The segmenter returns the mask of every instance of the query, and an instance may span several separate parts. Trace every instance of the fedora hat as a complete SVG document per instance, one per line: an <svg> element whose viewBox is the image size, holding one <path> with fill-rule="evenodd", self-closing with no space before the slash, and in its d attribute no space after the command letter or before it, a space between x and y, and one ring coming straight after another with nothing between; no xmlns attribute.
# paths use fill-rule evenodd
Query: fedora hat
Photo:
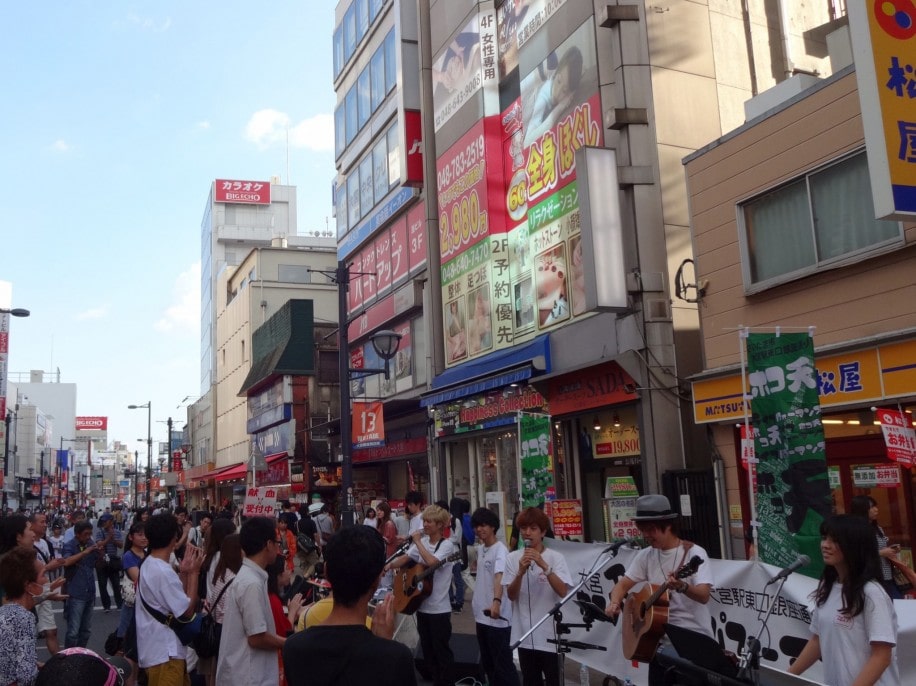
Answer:
<svg viewBox="0 0 916 686"><path fill-rule="evenodd" d="M667 497L657 494L652 494L639 497L636 502L636 513L633 519L636 522L663 521L675 519L680 515L671 509L670 503Z"/></svg>

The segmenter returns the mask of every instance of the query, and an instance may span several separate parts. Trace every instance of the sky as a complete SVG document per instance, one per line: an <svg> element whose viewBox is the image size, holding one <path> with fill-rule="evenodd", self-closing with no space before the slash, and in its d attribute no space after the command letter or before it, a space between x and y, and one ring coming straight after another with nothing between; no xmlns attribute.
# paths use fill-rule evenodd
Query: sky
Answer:
<svg viewBox="0 0 916 686"><path fill-rule="evenodd" d="M46 3L7 3L0 26L0 215L0 281L12 282L12 306L31 310L31 317L10 319L9 381L30 370L60 371L60 381L77 384L77 415L107 416L109 441L119 440L144 453L148 412L126 407L151 401L153 441L166 441L168 416L184 426L187 404L200 394L200 227L211 183L217 178L266 180L275 175L297 187L299 233L334 227L330 189L334 174L331 45L335 4L311 0L274 0L268 3L211 0L139 2L70 0Z"/></svg>

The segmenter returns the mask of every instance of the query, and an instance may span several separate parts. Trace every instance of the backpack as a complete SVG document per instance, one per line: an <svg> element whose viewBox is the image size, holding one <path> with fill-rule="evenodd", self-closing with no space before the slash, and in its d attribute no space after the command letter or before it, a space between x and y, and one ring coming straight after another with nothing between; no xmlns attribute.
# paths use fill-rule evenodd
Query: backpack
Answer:
<svg viewBox="0 0 916 686"><path fill-rule="evenodd" d="M302 552L303 554L307 555L315 551L317 547L313 537L305 533L300 533L296 538L297 550Z"/></svg>

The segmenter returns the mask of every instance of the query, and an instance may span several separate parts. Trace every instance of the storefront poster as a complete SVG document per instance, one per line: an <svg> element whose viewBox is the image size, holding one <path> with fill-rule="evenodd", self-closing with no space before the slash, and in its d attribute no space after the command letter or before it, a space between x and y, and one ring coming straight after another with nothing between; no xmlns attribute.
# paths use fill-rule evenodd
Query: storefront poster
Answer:
<svg viewBox="0 0 916 686"><path fill-rule="evenodd" d="M916 453L916 434L906 413L889 409L879 408L876 415L880 421L889 459L908 467L912 467Z"/></svg>
<svg viewBox="0 0 916 686"><path fill-rule="evenodd" d="M552 453L551 424L549 415L519 413L518 419L522 486L521 491L522 507L535 507L555 498L555 489L552 470Z"/></svg>
<svg viewBox="0 0 916 686"><path fill-rule="evenodd" d="M898 488L901 484L901 474L899 465L884 464L882 465L863 465L855 466L852 471L853 483L854 487L859 488Z"/></svg>
<svg viewBox="0 0 916 686"><path fill-rule="evenodd" d="M636 512L636 503L637 495L625 497L612 497L605 500L607 519L607 536L609 540L618 540L628 538L639 539L641 535L633 518Z"/></svg>
<svg viewBox="0 0 916 686"><path fill-rule="evenodd" d="M813 340L807 333L748 333L747 338L748 375L757 466L756 504L758 519L758 551L762 561L782 567L793 563L800 552L813 561L801 571L811 576L818 577L823 567L820 551L820 523L832 512L827 473L825 440L819 408Z"/></svg>
<svg viewBox="0 0 916 686"><path fill-rule="evenodd" d="M584 529L582 505L582 501L577 499L564 499L551 502L551 512L552 526L555 536L568 540L572 539L581 540L584 535Z"/></svg>
<svg viewBox="0 0 916 686"><path fill-rule="evenodd" d="M633 477L629 476L617 476L615 477L608 477L606 481L604 498L636 498L639 494Z"/></svg>

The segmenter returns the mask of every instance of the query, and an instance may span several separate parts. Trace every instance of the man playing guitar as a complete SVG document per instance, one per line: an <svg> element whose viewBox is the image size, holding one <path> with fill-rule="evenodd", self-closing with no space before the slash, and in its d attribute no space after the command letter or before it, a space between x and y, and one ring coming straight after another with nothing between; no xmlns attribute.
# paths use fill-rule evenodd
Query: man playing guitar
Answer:
<svg viewBox="0 0 916 686"><path fill-rule="evenodd" d="M424 657L432 673L434 686L449 686L454 683L454 657L449 644L452 632L451 621L452 610L448 595L452 574L452 562L447 562L438 567L432 577L432 592L422 603L417 612L417 626ZM457 551L456 547L442 535L452 516L447 511L436 505L430 505L422 511L423 530L414 532L410 536L413 542L408 553L397 558L386 566L383 572L401 567L411 560L429 567L438 564Z"/></svg>
<svg viewBox="0 0 916 686"><path fill-rule="evenodd" d="M709 556L701 546L682 540L678 535L676 525L678 514L671 509L668 499L662 495L644 495L637 499L634 520L642 536L650 546L639 552L612 590L606 613L611 618L617 617L623 609L624 599L633 587L644 581L656 586L665 585L668 591L668 612L667 623L713 637L710 612L706 605L709 601L713 580L709 564L701 564L695 574L679 579L676 572L694 557L699 557L705 563ZM665 684L663 670L654 657L649 666L649 685Z"/></svg>

